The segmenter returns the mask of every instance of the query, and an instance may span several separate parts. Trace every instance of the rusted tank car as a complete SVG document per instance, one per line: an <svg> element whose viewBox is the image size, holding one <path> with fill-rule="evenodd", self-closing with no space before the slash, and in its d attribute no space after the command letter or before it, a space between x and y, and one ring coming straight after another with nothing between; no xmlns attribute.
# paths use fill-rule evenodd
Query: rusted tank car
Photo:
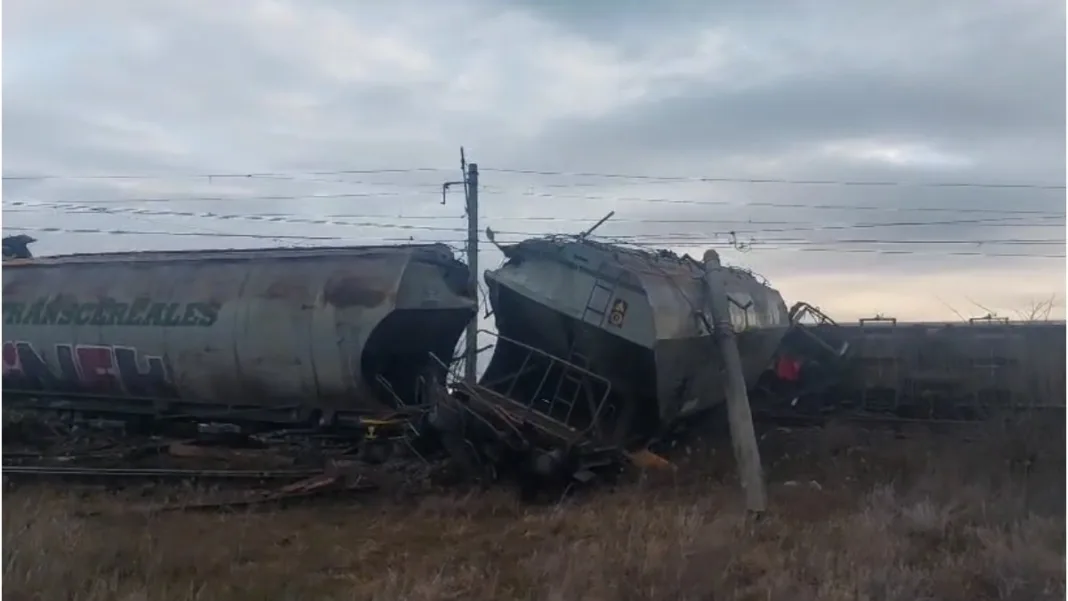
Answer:
<svg viewBox="0 0 1068 601"><path fill-rule="evenodd" d="M924 417L934 414L949 418L981 417L988 412L1011 408L1065 408L1065 322L1011 321L994 319L975 319L965 322L898 322L895 318L875 317L852 323L824 324L807 327L812 334L837 345L846 344L848 351L827 375L835 379L827 401L874 413L893 413Z"/></svg>
<svg viewBox="0 0 1068 601"><path fill-rule="evenodd" d="M484 273L500 338L516 340L606 379L612 388L603 407L576 401L582 397L601 399L595 383L560 369L555 371L536 365L535 355L515 345L497 343L481 384L508 396L541 405L542 411L580 428L594 421L617 442L654 435L680 420L717 405L725 399L722 362L713 338L709 300L703 280L707 270L700 262L664 251L657 253L595 242L581 237L553 237L528 240L501 248L508 260L498 269ZM736 332L746 380L752 385L771 359L790 322L788 312L779 292L759 282L749 271L718 266L714 269L729 294L731 320Z"/></svg>
<svg viewBox="0 0 1068 601"><path fill-rule="evenodd" d="M91 408L95 411L184 413L195 416L242 417L252 420L285 421L328 418L343 413L376 411L400 402L416 402L418 375L434 366L429 353L450 358L464 326L475 316L467 269L443 244L422 246L307 248L92 254L6 260L3 271L3 391L6 401L31 399L37 406Z"/></svg>

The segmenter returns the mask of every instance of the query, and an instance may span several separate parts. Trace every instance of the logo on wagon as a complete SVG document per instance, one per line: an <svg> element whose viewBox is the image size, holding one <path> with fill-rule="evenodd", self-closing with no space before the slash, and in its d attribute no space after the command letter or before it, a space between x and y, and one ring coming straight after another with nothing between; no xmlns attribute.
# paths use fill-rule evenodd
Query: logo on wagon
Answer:
<svg viewBox="0 0 1068 601"><path fill-rule="evenodd" d="M87 302L78 300L69 296L60 295L53 297L43 297L30 302L9 301L5 299L3 306L4 325L30 325L34 326L61 325L187 327L210 327L217 321L221 305L211 302L193 302L187 303L161 302L145 297L135 299L131 302L123 302L109 297Z"/></svg>
<svg viewBox="0 0 1068 601"><path fill-rule="evenodd" d="M622 299L616 299L613 303L608 318L609 324L620 329L624 322L628 306L627 302Z"/></svg>

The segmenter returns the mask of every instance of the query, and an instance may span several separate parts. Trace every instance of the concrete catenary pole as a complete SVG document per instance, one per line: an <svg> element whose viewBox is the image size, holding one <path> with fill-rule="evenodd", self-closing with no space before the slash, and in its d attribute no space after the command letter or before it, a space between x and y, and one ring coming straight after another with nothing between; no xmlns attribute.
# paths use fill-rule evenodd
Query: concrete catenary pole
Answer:
<svg viewBox="0 0 1068 601"><path fill-rule="evenodd" d="M733 449L746 499L747 510L760 514L766 510L767 500L759 450L754 429L742 364L730 315L729 301L723 278L723 271L718 254L713 250L707 250L703 258L704 279L713 321L714 334L723 363L728 416Z"/></svg>
<svg viewBox="0 0 1068 601"><path fill-rule="evenodd" d="M467 172L465 180L467 223L468 228L467 249L467 255L469 267L469 286L475 302L476 313L466 329L465 380L473 385L477 379L477 349L479 282L478 253L479 249L479 214L478 210L479 178L478 167L476 163L469 163L467 167Z"/></svg>

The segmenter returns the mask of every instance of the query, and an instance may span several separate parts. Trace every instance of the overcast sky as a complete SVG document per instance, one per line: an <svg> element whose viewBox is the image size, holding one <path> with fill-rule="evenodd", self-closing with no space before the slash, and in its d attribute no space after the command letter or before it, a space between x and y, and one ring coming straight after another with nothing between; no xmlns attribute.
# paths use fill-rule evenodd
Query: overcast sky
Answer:
<svg viewBox="0 0 1068 601"><path fill-rule="evenodd" d="M482 220L510 241L530 232L578 232L612 209L617 215L598 232L696 253L713 244L729 262L754 268L792 301L809 300L844 320L880 313L906 318L953 319L982 315L987 307L1007 316L1057 294L1057 317L1064 318L1065 267L1064 252L1064 189L918 186L934 182L1065 184L1065 4L1057 0L902 0L886 3L823 0L747 2L504 1L6 0L3 15L3 150L5 234L47 227L205 235L34 233L37 253L382 242L404 238L461 241L462 198L455 193L441 206L440 183L459 178L459 145L482 167ZM508 170L720 178L900 182L894 186L695 181L513 173ZM489 246L481 253L482 267L497 266L501 255ZM152 177L75 179L86 175L132 175ZM731 230L748 250L729 249ZM260 174L254 177L201 177L197 174ZM248 219L269 213L276 222Z"/></svg>

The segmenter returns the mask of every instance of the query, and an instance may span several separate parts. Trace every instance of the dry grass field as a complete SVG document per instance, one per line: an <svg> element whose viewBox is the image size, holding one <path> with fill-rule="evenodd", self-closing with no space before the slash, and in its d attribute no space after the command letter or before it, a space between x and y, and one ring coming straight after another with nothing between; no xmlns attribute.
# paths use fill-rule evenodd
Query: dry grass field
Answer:
<svg viewBox="0 0 1068 601"><path fill-rule="evenodd" d="M678 473L589 492L552 506L521 505L510 491L393 498L383 493L266 513L221 514L184 512L149 514L137 507L164 494L160 489L111 493L23 487L3 493L3 599L70 601L441 599L653 600L902 600L1064 599L1065 592L1064 425L1051 431L998 432L929 436L922 431L903 441L887 431L864 431L849 427L764 433L762 442L773 511L756 522L745 518L726 442L680 456ZM86 508L104 509L102 516L77 517ZM210 493L172 490L165 494L192 496Z"/></svg>

